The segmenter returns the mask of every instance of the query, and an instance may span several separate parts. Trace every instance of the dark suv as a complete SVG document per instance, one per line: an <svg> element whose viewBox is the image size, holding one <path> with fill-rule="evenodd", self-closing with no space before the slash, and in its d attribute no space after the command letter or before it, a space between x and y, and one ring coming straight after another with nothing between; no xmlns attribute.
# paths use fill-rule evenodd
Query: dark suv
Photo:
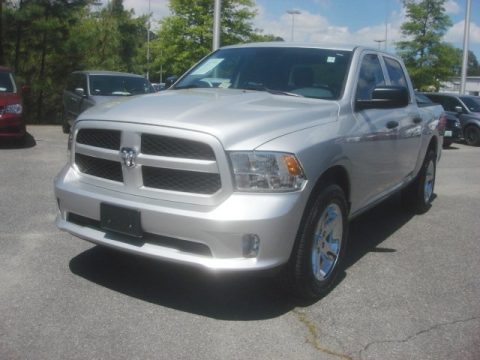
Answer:
<svg viewBox="0 0 480 360"><path fill-rule="evenodd" d="M442 105L445 111L448 115L455 116L459 119L462 127L464 139L468 145L480 146L480 101L478 97L466 95L439 93L423 93L434 102Z"/></svg>
<svg viewBox="0 0 480 360"><path fill-rule="evenodd" d="M104 71L75 71L69 77L67 81L67 86L63 93L63 103L64 109L63 124L63 132L68 133L73 122L79 114L88 108L122 96L128 96L137 95L155 92L150 82L142 76L134 74L118 72Z"/></svg>
<svg viewBox="0 0 480 360"><path fill-rule="evenodd" d="M26 132L26 128L24 120L22 116L23 110L21 92L16 85L12 71L5 67L0 67L0 139L14 139L21 142L25 140Z"/></svg>

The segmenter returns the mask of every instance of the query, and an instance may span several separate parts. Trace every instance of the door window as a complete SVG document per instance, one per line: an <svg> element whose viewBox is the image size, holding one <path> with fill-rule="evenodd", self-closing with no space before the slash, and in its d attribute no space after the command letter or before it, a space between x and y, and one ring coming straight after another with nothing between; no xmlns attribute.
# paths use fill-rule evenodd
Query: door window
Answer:
<svg viewBox="0 0 480 360"><path fill-rule="evenodd" d="M379 86L385 85L385 81L381 65L378 56L374 54L366 54L363 59L360 70L358 82L357 86L356 99L359 100L372 100L372 93L375 88Z"/></svg>
<svg viewBox="0 0 480 360"><path fill-rule="evenodd" d="M386 66L390 79L392 85L399 86L407 87L407 83L406 78L400 63L397 61L391 58L386 57L384 58Z"/></svg>

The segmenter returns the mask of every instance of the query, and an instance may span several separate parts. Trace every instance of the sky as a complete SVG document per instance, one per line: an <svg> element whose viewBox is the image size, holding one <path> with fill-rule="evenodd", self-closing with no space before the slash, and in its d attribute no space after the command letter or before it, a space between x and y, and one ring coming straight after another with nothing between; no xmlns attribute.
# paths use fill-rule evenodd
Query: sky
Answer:
<svg viewBox="0 0 480 360"><path fill-rule="evenodd" d="M395 52L395 41L401 40L400 27L405 20L405 13L401 0L255 0L257 15L254 20L254 27L263 30L263 34L272 34L281 37L287 41L292 41L292 15L287 13L288 10L297 10L301 13L294 15L294 24L293 41L312 42L331 44L352 44L386 48L390 52ZM463 49L463 40L466 4L466 0L447 0L445 6L446 12L453 24L446 34L444 40L459 48ZM469 49L474 52L478 60L480 60L480 0L472 0ZM163 17L169 15L168 0L150 0L150 6L154 22ZM124 0L124 7L128 9L133 8L137 15L148 14L149 0Z"/></svg>

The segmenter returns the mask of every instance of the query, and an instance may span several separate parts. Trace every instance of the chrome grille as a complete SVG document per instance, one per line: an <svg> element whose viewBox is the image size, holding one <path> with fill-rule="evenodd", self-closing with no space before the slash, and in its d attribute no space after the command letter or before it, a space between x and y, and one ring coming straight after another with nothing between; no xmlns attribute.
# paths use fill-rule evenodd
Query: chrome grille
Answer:
<svg viewBox="0 0 480 360"><path fill-rule="evenodd" d="M75 163L80 172L93 176L107 179L119 182L123 182L123 177L122 170L120 162L113 161L85 155L77 153L75 155Z"/></svg>
<svg viewBox="0 0 480 360"><path fill-rule="evenodd" d="M116 150L120 149L121 136L121 132L117 130L95 129L80 129L77 135L77 143L108 149Z"/></svg>
<svg viewBox="0 0 480 360"><path fill-rule="evenodd" d="M142 134L141 141L141 153L146 154L160 156L182 158L208 160L215 160L215 156L213 150L207 144L195 141L184 139L174 138L160 135Z"/></svg>
<svg viewBox="0 0 480 360"><path fill-rule="evenodd" d="M100 186L106 186L125 193L153 198L207 205L216 203L222 199L230 188L229 177L223 178L219 167L225 169L228 165L223 149L216 138L205 134L186 130L166 128L151 125L119 123L111 122L104 124L93 121L86 121L78 125L74 147L74 160L77 170L84 174L91 175L81 180ZM131 150L133 166L127 166L122 156L122 149ZM112 180L118 183L108 185L104 180Z"/></svg>
<svg viewBox="0 0 480 360"><path fill-rule="evenodd" d="M167 169L144 166L142 168L143 182L144 186L157 189L203 194L212 194L219 190L221 186L220 178L219 174Z"/></svg>

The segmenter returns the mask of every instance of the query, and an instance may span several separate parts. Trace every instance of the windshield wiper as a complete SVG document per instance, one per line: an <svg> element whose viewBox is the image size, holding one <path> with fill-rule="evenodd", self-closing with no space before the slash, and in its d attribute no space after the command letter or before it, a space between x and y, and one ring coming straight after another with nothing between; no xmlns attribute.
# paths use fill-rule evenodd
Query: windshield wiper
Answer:
<svg viewBox="0 0 480 360"><path fill-rule="evenodd" d="M242 89L244 90L265 91L272 94L278 95L282 95L298 97L303 97L302 95L289 92L280 90L270 89L263 85L262 83L248 82L246 86Z"/></svg>

